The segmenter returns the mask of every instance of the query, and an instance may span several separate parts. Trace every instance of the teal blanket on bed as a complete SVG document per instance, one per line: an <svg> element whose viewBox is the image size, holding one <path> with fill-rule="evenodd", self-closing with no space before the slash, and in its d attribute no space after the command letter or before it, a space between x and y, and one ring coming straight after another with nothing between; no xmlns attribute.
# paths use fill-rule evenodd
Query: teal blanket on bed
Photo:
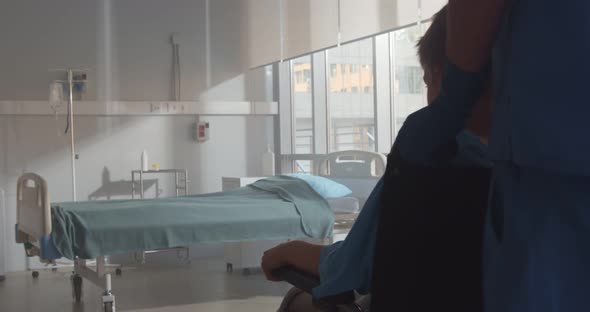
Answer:
<svg viewBox="0 0 590 312"><path fill-rule="evenodd" d="M142 200L96 201L69 203L52 204L52 241L64 257L71 259L75 258L90 259L103 255L185 246L196 243L243 241L248 240L309 238L326 238L331 236L334 217L326 201L303 181L289 177L279 176L259 181L250 186L225 192L185 197Z"/></svg>

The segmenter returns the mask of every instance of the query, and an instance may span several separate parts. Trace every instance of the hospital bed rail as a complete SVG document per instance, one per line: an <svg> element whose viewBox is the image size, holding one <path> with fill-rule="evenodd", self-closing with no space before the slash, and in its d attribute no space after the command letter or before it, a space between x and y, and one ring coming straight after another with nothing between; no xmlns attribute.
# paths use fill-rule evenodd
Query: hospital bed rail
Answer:
<svg viewBox="0 0 590 312"><path fill-rule="evenodd" d="M19 178L17 184L17 222L15 226L16 242L25 245L27 256L38 256L41 260L47 262L62 257L50 240L52 227L51 218L51 208L46 181L39 175L32 173L26 173ZM79 259L74 260L74 269L72 277L72 293L77 303L81 300L82 292L82 278L85 278L99 287L103 287L104 291L101 297L101 301L105 312L115 312L115 297L112 292L111 285L111 274L106 271L106 256L96 258L96 270L91 269L87 264L87 260Z"/></svg>
<svg viewBox="0 0 590 312"><path fill-rule="evenodd" d="M387 161L386 156L380 153L356 150L346 150L344 151L333 152L323 156L319 160L316 164L315 172L320 176L347 178L356 178L379 177L384 174Z"/></svg>

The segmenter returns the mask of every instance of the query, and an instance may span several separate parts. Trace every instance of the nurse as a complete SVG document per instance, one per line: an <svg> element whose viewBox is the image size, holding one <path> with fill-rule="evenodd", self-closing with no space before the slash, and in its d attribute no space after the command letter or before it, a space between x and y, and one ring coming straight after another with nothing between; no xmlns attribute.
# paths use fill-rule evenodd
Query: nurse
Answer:
<svg viewBox="0 0 590 312"><path fill-rule="evenodd" d="M586 138L590 131L590 102L587 98L590 46L590 0L477 0L449 0L447 60L439 106L433 105L430 111L420 111L413 116L414 132L423 134L408 136L402 150L407 159L427 160L433 147L457 133L469 115L474 97L481 92L481 77L491 66L494 76L494 106L492 130L489 142L489 154L494 163L494 175L486 228L484 266L485 312L555 312L590 311L590 141Z"/></svg>

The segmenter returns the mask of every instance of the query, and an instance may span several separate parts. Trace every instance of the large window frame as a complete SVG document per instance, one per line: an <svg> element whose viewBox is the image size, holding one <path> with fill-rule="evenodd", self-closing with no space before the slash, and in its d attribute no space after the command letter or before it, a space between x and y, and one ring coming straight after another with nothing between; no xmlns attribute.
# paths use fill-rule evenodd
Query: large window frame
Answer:
<svg viewBox="0 0 590 312"><path fill-rule="evenodd" d="M330 68L330 74L327 78L327 83L329 87L326 91L327 96L325 105L327 106L328 152L356 149L354 147L363 146L363 151L377 152L377 115L375 82L376 64L375 37L369 37L341 45L324 51L326 63ZM371 121L357 123L349 119L346 123L352 123L343 127L336 127L333 122L336 114L334 110L335 98L339 97L339 101L349 101L348 106L363 110L365 104L369 105L372 110L372 116L367 119ZM334 92L331 87L334 78L332 65L336 65L336 73L340 68L341 92ZM335 51L338 49L344 49L345 46L360 45L354 48L360 51L370 45L370 56L355 53L347 54L350 50ZM366 93L362 90L363 84L366 84L373 89ZM332 64L331 57L342 62ZM340 107L346 107L346 103L340 103ZM345 148L348 144L354 148ZM334 51L337 56L330 56ZM366 101L372 97L372 102ZM343 141L337 140L338 136Z"/></svg>
<svg viewBox="0 0 590 312"><path fill-rule="evenodd" d="M291 80L290 87L292 135L291 137L292 143L292 150L295 155L312 155L316 154L316 146L315 115L314 111L315 103L315 97L313 93L315 86L313 74L314 65L313 56L306 55L289 61L289 68ZM314 160L304 159L298 159L293 161L292 167L292 172L299 173L313 173ZM308 102L303 104L310 106L298 112L297 107L297 103ZM305 116L301 116L297 114L302 112L305 114L309 113L311 117L309 121ZM309 124L308 127L301 129L299 122ZM301 136L303 132L306 134L310 132L308 136Z"/></svg>
<svg viewBox="0 0 590 312"><path fill-rule="evenodd" d="M330 151L331 141L330 129L332 129L328 99L330 78L339 70L338 66L329 62L328 50L333 47L311 54L311 66L310 73L312 84L312 115L313 125L312 129L313 145L311 153L297 153L297 146L294 91L294 77L292 59L279 64L281 121L287 121L281 124L281 167L283 172L301 172L299 162L306 162L310 174L315 173L314 165ZM402 121L396 114L396 110L403 102L395 91L394 82L397 78L397 70L395 33L399 31L408 31L412 27L421 27L420 34L424 33L427 21L411 24L389 32L343 44L349 44L361 40L371 40L373 48L372 53L373 61L372 65L374 101L373 119L374 123L374 140L375 152L388 154ZM419 97L422 90L424 105L426 100L426 91L424 85L418 85L418 79L414 79L408 86ZM419 75L419 69L411 69L413 76ZM358 93L362 94L365 90L359 88ZM355 68L360 71L360 64ZM349 66L353 68L355 64Z"/></svg>

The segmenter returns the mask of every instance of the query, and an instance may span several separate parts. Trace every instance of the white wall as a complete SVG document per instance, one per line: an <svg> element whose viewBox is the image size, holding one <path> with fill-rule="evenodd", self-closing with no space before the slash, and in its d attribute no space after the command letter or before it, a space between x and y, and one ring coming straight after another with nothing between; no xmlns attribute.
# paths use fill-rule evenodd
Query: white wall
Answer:
<svg viewBox="0 0 590 312"><path fill-rule="evenodd" d="M123 1L107 0L82 1L68 0L42 1L22 0L3 2L0 6L0 37L3 43L0 48L0 100L47 100L49 82L58 76L47 71L52 68L76 67L89 69L89 81L85 99L130 100L169 100L173 94L172 81L172 56L171 35L176 32L182 37L181 58L184 100L196 100L205 87L206 47L205 0L127 0Z"/></svg>
<svg viewBox="0 0 590 312"><path fill-rule="evenodd" d="M219 34L223 37L232 36L235 40L225 42L232 42L233 49L216 51L225 54L238 54L233 60L241 66L250 68L306 54L337 44L339 31L341 42L347 42L393 30L415 23L422 19L428 19L445 4L447 0L342 0L338 1L330 0L319 1L301 0L209 0L212 14L211 24L212 34ZM223 40L212 39L211 46L223 44Z"/></svg>
<svg viewBox="0 0 590 312"><path fill-rule="evenodd" d="M338 4L338 0L325 0L321 1L307 0L283 0L282 8L283 27L282 31L283 39L283 58L287 59L291 58L330 47L338 44L339 19Z"/></svg>
<svg viewBox="0 0 590 312"><path fill-rule="evenodd" d="M5 191L0 188L0 278L4 277L6 270L6 260L7 256L3 251L5 250L6 232L4 226L5 222L5 214L6 210L5 205Z"/></svg>
<svg viewBox="0 0 590 312"><path fill-rule="evenodd" d="M207 90L205 83L207 74L205 0L103 0L90 1L59 0L48 2L23 0L0 6L0 69L0 100L47 100L49 81L55 77L47 73L47 68L70 66L90 68L90 82L83 99L122 100L167 100L171 97L172 57L170 33L181 33L181 59L183 100L268 101L273 99L271 72L264 68L245 73L240 61L240 51L229 51L241 39L234 36L235 24L220 24L212 11L211 65L214 84ZM103 117L84 116L76 118L76 145L81 158L77 161L78 199L85 199L103 185L103 175L108 169L111 181L130 181L130 170L139 168L139 155L144 148L148 150L151 162L157 162L163 167L188 168L191 194L221 190L221 177L227 175L236 176L261 175L260 156L273 141L273 117L201 117L211 123L210 141L198 144L192 140L191 131L195 116ZM14 243L14 225L16 221L16 180L20 174L29 171L39 173L48 181L52 201L71 200L69 141L63 133L65 122L63 117L56 119L50 116L0 116L0 188L6 190L6 218L0 227L7 235L1 238L6 246L0 257L6 257L8 272L26 268L23 247ZM190 251L199 255L220 254L221 248L197 248ZM170 179L162 178L160 184L165 196L172 194ZM145 192L149 195L155 194L153 188Z"/></svg>
<svg viewBox="0 0 590 312"><path fill-rule="evenodd" d="M197 100L205 87L206 52L205 39L206 34L205 21L206 12L204 0L127 0L123 1L111 0L112 4L113 21L112 30L113 35L114 67L117 71L118 80L116 85L118 89L116 93L118 99L124 100L163 99L172 99L173 90L171 82L172 76L172 56L171 33L177 33L180 38L180 55L182 82L182 100Z"/></svg>
<svg viewBox="0 0 590 312"><path fill-rule="evenodd" d="M0 50L0 67L2 71L0 75L0 99L46 99L48 93L49 69L54 67L75 66L82 66L95 67L98 54L97 28L98 24L98 0L90 5L86 2L62 0L48 2L43 1L26 0L22 1L2 1L0 12L0 36L2 43ZM97 88L93 87L89 91L89 96L94 96ZM76 46L70 46L70 42L76 42Z"/></svg>

